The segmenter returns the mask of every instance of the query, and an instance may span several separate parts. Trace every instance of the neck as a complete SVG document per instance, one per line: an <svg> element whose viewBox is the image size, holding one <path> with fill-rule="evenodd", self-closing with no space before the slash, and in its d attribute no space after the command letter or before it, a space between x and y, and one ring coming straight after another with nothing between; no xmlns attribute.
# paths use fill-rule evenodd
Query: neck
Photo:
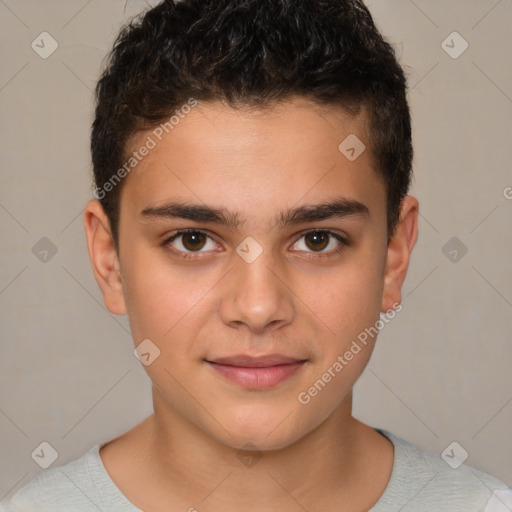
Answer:
<svg viewBox="0 0 512 512"><path fill-rule="evenodd" d="M328 419L299 440L277 450L256 451L243 451L236 447L229 446L212 437L171 408L157 389L153 386L153 399L155 414L148 419L146 440L154 469L153 475L160 480L160 488L167 487L174 495L179 492L185 503L191 503L199 508L202 504L212 510L301 510L301 506L307 510L335 509L334 503L373 506L389 481L392 462L389 458L390 442L374 430L352 417L352 397L351 392ZM382 460L387 452L387 470L382 472ZM371 468L377 467L381 470L376 477Z"/></svg>

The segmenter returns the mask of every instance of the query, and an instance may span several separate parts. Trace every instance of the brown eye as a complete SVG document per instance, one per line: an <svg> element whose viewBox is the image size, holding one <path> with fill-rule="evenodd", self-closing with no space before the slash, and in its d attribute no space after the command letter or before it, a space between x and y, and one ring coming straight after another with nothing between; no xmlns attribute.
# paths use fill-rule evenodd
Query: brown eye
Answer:
<svg viewBox="0 0 512 512"><path fill-rule="evenodd" d="M203 233L197 232L188 232L182 235L182 242L184 247L188 250L192 251L196 251L202 249L205 244L206 237Z"/></svg>
<svg viewBox="0 0 512 512"><path fill-rule="evenodd" d="M315 251L322 251L329 244L330 236L327 232L317 231L318 232L313 231L308 233L305 235L306 245L311 249Z"/></svg>
<svg viewBox="0 0 512 512"><path fill-rule="evenodd" d="M322 230L315 229L302 233L302 236L295 243L293 247L296 251L308 253L317 253L319 257L328 256L334 256L340 253L350 243L345 238L334 232L327 230Z"/></svg>
<svg viewBox="0 0 512 512"><path fill-rule="evenodd" d="M171 248L176 251L184 254L206 252L202 249L211 249L216 250L217 245L212 238L202 231L191 229L177 232L177 233L165 241L164 245L173 247ZM211 245L207 246L209 242Z"/></svg>

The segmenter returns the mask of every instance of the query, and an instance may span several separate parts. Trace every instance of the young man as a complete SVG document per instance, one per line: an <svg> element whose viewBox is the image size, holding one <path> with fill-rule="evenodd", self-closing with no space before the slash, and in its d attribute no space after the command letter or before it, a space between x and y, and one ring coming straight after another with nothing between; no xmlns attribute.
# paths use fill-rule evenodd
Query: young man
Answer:
<svg viewBox="0 0 512 512"><path fill-rule="evenodd" d="M128 314L136 352L153 383L154 414L122 436L94 447L79 460L43 473L17 493L5 510L22 512L97 511L247 511L251 512L288 511L512 511L512 492L501 482L464 464L453 470L439 455L426 455L392 433L365 425L352 416L352 388L369 361L379 328L400 310L401 290L417 235L418 201L407 194L413 157L405 77L391 49L378 32L366 7L358 0L187 0L163 2L121 32L99 86L91 144L97 197L86 205L84 219L90 260L108 310L117 315Z"/></svg>

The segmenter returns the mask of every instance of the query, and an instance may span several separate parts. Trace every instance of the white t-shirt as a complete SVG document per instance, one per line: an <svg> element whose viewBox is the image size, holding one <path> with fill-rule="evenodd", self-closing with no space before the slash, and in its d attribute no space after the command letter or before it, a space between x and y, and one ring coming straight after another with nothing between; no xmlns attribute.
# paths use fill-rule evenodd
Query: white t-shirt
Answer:
<svg viewBox="0 0 512 512"><path fill-rule="evenodd" d="M392 441L395 449L391 478L384 492L378 501L368 512L512 512L512 489L493 477L463 464L454 470L439 455L423 453L413 445L385 430L375 429ZM9 502L0 502L0 512L142 512L124 496L108 474L99 455L99 449L105 443L94 446L80 458L62 466L47 470L36 477L17 492ZM195 509L201 510L199 503Z"/></svg>

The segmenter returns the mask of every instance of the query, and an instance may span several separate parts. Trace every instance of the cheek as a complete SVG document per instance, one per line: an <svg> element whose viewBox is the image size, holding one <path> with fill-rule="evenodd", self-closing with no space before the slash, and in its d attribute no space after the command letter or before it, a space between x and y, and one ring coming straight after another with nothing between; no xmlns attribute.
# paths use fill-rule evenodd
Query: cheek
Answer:
<svg viewBox="0 0 512 512"><path fill-rule="evenodd" d="M304 287L300 295L308 298L305 301L311 308L318 319L322 320L332 335L336 337L339 343L344 344L366 327L374 324L379 317L383 286L382 266L373 255L367 257L353 258L345 263L333 268L322 276L317 275L313 286L310 278L304 280Z"/></svg>
<svg viewBox="0 0 512 512"><path fill-rule="evenodd" d="M204 298L214 285L216 281L216 276L209 273L187 270L183 267L172 265L162 255L156 255L154 251L142 251L132 254L126 264L123 280L123 286L128 314L133 335L137 343L146 338L153 339L158 343L168 343L185 324L191 330L200 321L198 315L206 302Z"/></svg>

